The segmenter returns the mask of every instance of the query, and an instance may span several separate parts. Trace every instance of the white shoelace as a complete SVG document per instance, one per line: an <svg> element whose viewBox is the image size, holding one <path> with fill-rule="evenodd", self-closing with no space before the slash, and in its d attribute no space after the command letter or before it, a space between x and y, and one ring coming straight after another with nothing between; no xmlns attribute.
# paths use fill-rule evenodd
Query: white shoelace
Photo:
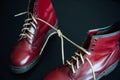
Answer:
<svg viewBox="0 0 120 80"><path fill-rule="evenodd" d="M62 59L63 65L64 63L64 40L62 39L65 39L72 44L85 53L89 55L92 53L90 53L82 47L77 44L68 38L64 35L62 34L61 30L56 28L44 20L40 18L36 18L31 14L33 13L27 12L24 12L20 13L16 15L15 16L15 17L18 16L25 14L31 15L31 18L27 18L25 21L25 24L23 26L22 33L20 34L21 38L19 39L26 38L32 39L32 38L27 32L26 34L26 29L29 33L30 32L29 27L25 27L25 26L30 25L32 25L34 29L36 29L36 25L37 23L38 25L37 20L42 22L49 26L50 27L54 30L56 31L52 33L47 37L47 38L45 42L42 47L40 52L39 55L41 55L50 37L56 34L58 34L59 38L60 36L61 41L61 45ZM81 60L84 65L84 60L82 54L80 53L81 54L75 53L76 56L72 56L72 60L73 58L76 62L77 69L79 69L79 61L78 58L79 60L79 56ZM86 57L86 59L90 65L90 66L92 70L94 80L96 80L94 69L92 64L90 60L88 60L90 59ZM73 73L77 73L75 71L74 64L67 60L68 61L66 61L69 66L70 64Z"/></svg>
<svg viewBox="0 0 120 80"><path fill-rule="evenodd" d="M21 31L23 32L19 35L21 36L20 39L25 38L33 39L32 38L30 35L34 35L35 34L30 31L30 27L25 27L28 26L32 25L33 28L36 29L36 24L38 24L36 19L33 17L31 13L29 13L31 16L31 18L29 18L25 19L24 23L25 22L23 25L23 29ZM24 12L20 13L16 15L15 16L15 17L25 14L27 14L27 12ZM28 31L28 33L25 32ZM29 33L31 34L28 34Z"/></svg>

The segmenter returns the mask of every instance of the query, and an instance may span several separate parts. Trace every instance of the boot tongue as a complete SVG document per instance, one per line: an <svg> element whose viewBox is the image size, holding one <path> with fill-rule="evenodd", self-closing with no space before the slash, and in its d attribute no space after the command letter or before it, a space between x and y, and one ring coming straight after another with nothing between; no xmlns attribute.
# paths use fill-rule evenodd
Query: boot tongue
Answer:
<svg viewBox="0 0 120 80"><path fill-rule="evenodd" d="M34 4L35 0L29 0L28 8L28 12L34 13L33 12Z"/></svg>

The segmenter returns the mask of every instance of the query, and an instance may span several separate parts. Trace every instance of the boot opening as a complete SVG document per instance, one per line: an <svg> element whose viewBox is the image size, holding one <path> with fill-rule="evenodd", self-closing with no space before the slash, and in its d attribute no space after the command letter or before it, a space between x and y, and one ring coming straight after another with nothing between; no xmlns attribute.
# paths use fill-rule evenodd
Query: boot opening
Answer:
<svg viewBox="0 0 120 80"><path fill-rule="evenodd" d="M118 31L120 30L120 21L117 22L111 26L107 28L99 30L97 33L97 35L107 34Z"/></svg>

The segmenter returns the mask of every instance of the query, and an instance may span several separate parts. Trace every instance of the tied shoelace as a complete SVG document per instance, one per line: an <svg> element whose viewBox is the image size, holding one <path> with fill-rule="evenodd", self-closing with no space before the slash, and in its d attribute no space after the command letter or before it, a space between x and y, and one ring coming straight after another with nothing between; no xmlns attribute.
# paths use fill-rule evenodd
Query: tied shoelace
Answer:
<svg viewBox="0 0 120 80"><path fill-rule="evenodd" d="M91 55L91 53L90 53L85 49L74 42L68 38L64 35L62 33L60 29L56 28L44 20L40 18L37 18L32 15L32 13L28 12L24 12L20 13L16 15L15 16L15 17L25 14L27 14L31 16L31 18L27 17L29 18L25 19L25 22L23 26L22 33L19 35L21 36L20 39L25 38L33 39L32 38L30 34L28 34L31 33L32 35L34 34L30 31L30 27L25 27L28 26L32 25L33 28L36 29L36 25L38 24L37 20L42 22L49 26L50 27L55 31L50 34L49 35L46 40L42 47L40 52L39 55L39 57L42 53L47 43L50 38L51 37L56 34L58 34L59 38L60 36L61 42L61 47L62 59L63 65L64 63L64 40L63 39L67 40L69 42L85 53L89 55ZM79 65L79 57L84 65L84 59L82 54L80 53L75 52L75 56L72 56L72 59L76 61L76 65L78 70L80 68ZM94 69L92 64L90 60L88 60L90 59L86 57L85 59L87 60L90 65L93 75L94 80L96 80ZM75 71L74 64L68 60L66 61L69 66L71 66L72 72L75 73L77 73ZM26 31L30 32L29 33L27 33Z"/></svg>

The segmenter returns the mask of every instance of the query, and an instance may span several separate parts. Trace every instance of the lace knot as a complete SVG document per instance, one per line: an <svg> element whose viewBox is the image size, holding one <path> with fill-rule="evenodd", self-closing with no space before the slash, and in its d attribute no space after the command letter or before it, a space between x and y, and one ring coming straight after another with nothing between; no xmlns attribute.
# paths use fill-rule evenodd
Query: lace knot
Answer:
<svg viewBox="0 0 120 80"><path fill-rule="evenodd" d="M57 32L59 37L62 37L62 33L60 29L58 29Z"/></svg>

